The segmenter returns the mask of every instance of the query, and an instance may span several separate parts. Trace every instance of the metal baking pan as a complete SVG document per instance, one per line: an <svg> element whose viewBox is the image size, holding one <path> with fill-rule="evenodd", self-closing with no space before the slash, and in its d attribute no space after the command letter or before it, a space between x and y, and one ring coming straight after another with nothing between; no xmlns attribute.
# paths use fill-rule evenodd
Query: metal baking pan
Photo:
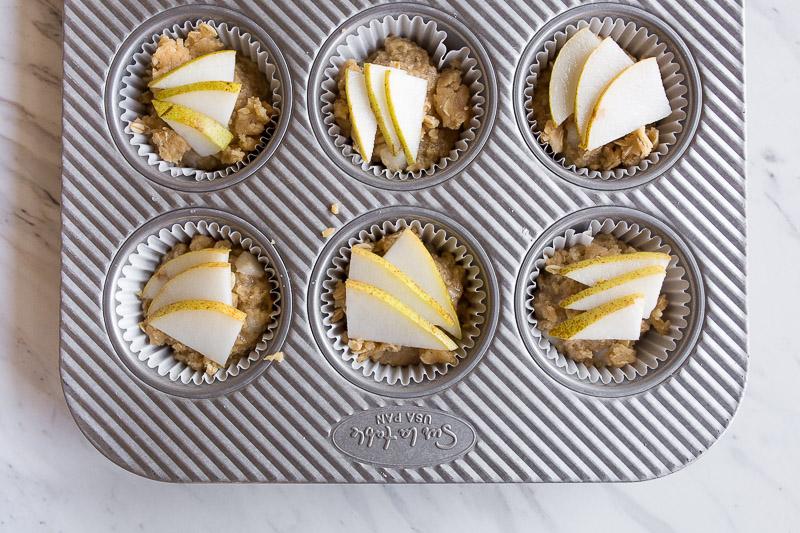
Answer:
<svg viewBox="0 0 800 533"><path fill-rule="evenodd" d="M65 5L63 127L61 374L66 401L82 433L111 461L140 476L174 482L397 483L638 481L668 475L696 459L725 432L741 400L746 379L744 115L742 3L738 2L634 1L610 4L453 1L428 4L383 4L289 1L258 3L231 0L217 5L178 6L178 1L114 3L99 11L91 0L68 0ZM522 91L531 59L555 23L577 17L630 16L679 49L692 78L687 133L666 163L620 186L605 186L567 175L550 165L525 121ZM529 335L523 316L525 280L533 261L551 237L601 215L650 226L671 246L692 279L692 321L674 355L654 373L621 388L585 385L549 367ZM259 243L283 274L284 318L271 347L287 354L284 363L261 362L233 379L205 387L176 384L144 368L128 347L115 322L114 286L132 249L161 228L198 218L229 224ZM339 153L324 130L319 109L320 69L339 42L366 20L417 13L448 32L448 46L470 46L487 83L485 116L472 144L455 165L420 181L382 182L362 173ZM409 385L379 383L338 360L320 318L325 271L344 242L372 224L399 219L428 221L457 236L480 265L487 296L481 332L465 362L438 379ZM114 92L128 60L145 39L176 20L225 19L251 29L271 55L283 88L281 118L267 148L240 175L208 182L182 181L143 165L122 136ZM329 241L319 235L328 225L339 230ZM338 217L327 211L333 201L342 205Z"/></svg>

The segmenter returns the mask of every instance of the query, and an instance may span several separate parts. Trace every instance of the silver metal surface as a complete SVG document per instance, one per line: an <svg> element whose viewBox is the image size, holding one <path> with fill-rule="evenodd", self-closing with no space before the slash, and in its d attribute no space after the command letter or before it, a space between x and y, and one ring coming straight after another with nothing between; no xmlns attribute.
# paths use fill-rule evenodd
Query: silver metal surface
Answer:
<svg viewBox="0 0 800 533"><path fill-rule="evenodd" d="M196 385L174 381L159 375L140 360L123 336L124 330L119 327L119 314L115 311L119 303L115 298L118 291L119 280L131 254L151 236L172 225L204 221L227 225L255 241L268 260L270 267L276 271L279 291L284 307L277 320L276 333L264 353L270 354L280 350L288 333L292 316L292 303L290 279L280 255L271 243L269 238L254 226L234 215L213 209L189 208L171 211L149 221L136 230L121 247L109 266L104 288L103 315L105 326L113 348L113 352L136 378L165 393L190 398L211 398L231 393L257 378L272 363L264 360L255 361L250 368L236 376L209 384Z"/></svg>
<svg viewBox="0 0 800 533"><path fill-rule="evenodd" d="M488 348L497 326L499 310L499 287L490 259L476 238L459 222L444 214L418 207L408 206L392 206L367 213L350 222L336 233L322 250L312 272L307 299L309 321L319 349L330 364L352 383L370 392L393 398L413 398L431 394L447 389L470 372L480 361ZM486 309L481 315L483 320L479 325L480 333L474 345L466 350L466 356L453 368L434 379L406 385L378 382L371 376L364 376L360 370L354 369L334 346L323 325L322 296L325 281L329 279L328 270L334 267L333 262L339 253L340 248L347 245L348 240L357 236L359 232L386 221L394 221L399 219L416 220L423 224L430 223L456 239L460 245L465 246L473 264L480 268L479 278L487 295L486 300L482 302Z"/></svg>
<svg viewBox="0 0 800 533"><path fill-rule="evenodd" d="M579 392L600 397L617 397L638 394L661 383L675 373L690 355L700 334L705 316L705 291L701 271L690 246L667 224L658 218L634 209L614 206L603 206L580 210L556 222L545 230L531 247L520 268L515 293L515 306L516 320L525 346L547 373L557 381ZM678 259L678 265L686 271L685 277L689 283L689 291L691 310L682 337L668 359L646 374L633 380L617 384L592 383L569 375L550 362L533 338L531 325L526 318L527 312L525 306L531 284L530 277L535 261L543 255L545 247L550 246L554 238L565 233L569 229L584 231L592 219L602 220L607 218L636 224L653 232L671 249L670 254Z"/></svg>
<svg viewBox="0 0 800 533"><path fill-rule="evenodd" d="M286 60L285 133L272 141L273 153L245 179L212 182L215 190L177 189L174 182L146 175L115 141L115 124L107 122L105 88L119 73L111 60L136 44L132 34L152 17L163 17L176 0L102 3L89 0L67 0L65 7L62 226L61 373L66 401L80 429L99 451L121 467L142 476L174 482L313 482L384 483L634 481L664 476L692 462L719 438L732 419L743 393L747 368L745 302L744 124L741 3L728 1L630 0L665 21L682 38L703 79L698 129L683 153L656 179L624 191L597 191L560 179L531 152L515 119L518 92L513 80L527 44L546 23L581 1L491 2L472 0L433 1L432 5L468 29L485 51L485 72L494 71L496 116L479 151L453 175L422 190L390 190L355 180L348 168L333 162L315 128L312 65L326 43L339 39L344 22L373 6L368 2L220 1L269 37ZM326 257L325 226L339 227L387 206L422 208L459 222L476 239L497 279L497 325L482 356L470 370L442 389L406 400L355 385L328 361L315 341L315 309L309 309L313 266ZM624 396L604 397L566 385L543 368L525 345L515 318L515 286L529 250L551 225L587 207L627 206L665 223L692 251L704 282L706 310L697 338L658 381ZM113 278L113 260L152 219L188 208L216 210L233 215L270 240L284 262L292 289L290 326L282 347L287 359L244 372L237 390L217 391L202 399L188 399L131 370L102 316L107 312L103 289ZM358 444L368 425L381 447ZM410 450L411 434L431 436ZM457 446L447 439L446 423L458 437ZM332 201L341 204L340 216L327 211ZM217 14L212 7L193 7Z"/></svg>
<svg viewBox="0 0 800 533"><path fill-rule="evenodd" d="M513 105L520 133L534 154L547 169L568 182L590 189L610 191L630 189L650 182L668 170L680 158L691 143L702 115L702 90L701 77L694 57L684 39L666 22L664 9L645 10L637 7L618 3L605 2L578 6L559 14L538 30L523 52L515 73L513 89ZM684 84L688 92L684 95L688 102L685 119L681 121L683 129L679 134L676 142L658 162L646 169L637 171L634 175L619 179L604 180L580 175L566 168L554 160L552 155L547 153L532 131L525 107L526 78L538 52L542 51L544 43L565 27L583 20L587 21L593 17L619 18L640 28L645 28L652 34L657 35L660 42L664 44L685 77Z"/></svg>

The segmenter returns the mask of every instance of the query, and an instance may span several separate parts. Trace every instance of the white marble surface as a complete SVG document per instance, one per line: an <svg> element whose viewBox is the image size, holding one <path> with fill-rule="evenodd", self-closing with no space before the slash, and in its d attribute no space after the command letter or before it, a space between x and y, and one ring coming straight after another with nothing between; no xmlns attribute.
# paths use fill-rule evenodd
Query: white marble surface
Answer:
<svg viewBox="0 0 800 533"><path fill-rule="evenodd" d="M800 456L797 450L800 425L796 304L800 299L800 155L795 138L800 117L800 47L795 24L800 8L795 0L750 0L747 5L749 254L750 372L747 396L728 433L694 465L664 479L640 484L614 485L349 487L345 486L182 486L153 483L127 473L100 456L77 430L66 409L58 379L57 347L60 120L60 2L53 0L0 0L0 14L7 30L0 33L0 166L3 170L0 210L4 227L0 239L0 531L41 531L224 530L236 526L280 531L342 529L352 532L449 529L493 531L531 530L574 531L611 523L615 531L797 531L800 518Z"/></svg>

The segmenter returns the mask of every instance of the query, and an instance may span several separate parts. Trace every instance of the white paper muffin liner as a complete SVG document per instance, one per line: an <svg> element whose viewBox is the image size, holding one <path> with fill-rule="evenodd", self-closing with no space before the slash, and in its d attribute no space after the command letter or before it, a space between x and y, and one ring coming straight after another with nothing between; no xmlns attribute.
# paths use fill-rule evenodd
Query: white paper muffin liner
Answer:
<svg viewBox="0 0 800 533"><path fill-rule="evenodd" d="M404 385L436 379L471 355L471 350L475 345L485 321L487 295L484 282L480 277L480 269L467 249L452 236L430 223L424 224L417 220L399 219L372 225L368 230L362 230L356 238L349 239L346 246L342 246L333 260L333 266L327 270L327 280L323 283L322 300L323 325L327 337L331 339L335 350L341 354L342 359L350 363L351 367L359 371L366 377L372 377L377 382ZM457 263L465 269L464 290L461 300L469 303L465 316L461 315L462 339L454 339L458 345L456 351L457 361L455 365L444 363L433 365L420 364L404 366L394 366L375 362L369 359L358 363L357 356L349 349L346 339L346 316L334 323L334 292L338 282L344 282L347 278L352 246L361 243L376 242L387 235L399 232L409 227L416 231L424 243L431 246L439 253L452 253Z"/></svg>
<svg viewBox="0 0 800 533"><path fill-rule="evenodd" d="M274 336L279 323L278 318L282 309L281 292L277 274L257 243L229 226L214 222L200 221L172 225L147 238L146 242L138 245L135 252L129 256L117 285L115 296L118 327L123 331L123 337L140 361L159 374L173 381L198 385L208 384L217 381L224 381L230 376L236 376L250 367L253 362L267 355L266 350ZM186 364L175 359L171 348L166 345L160 346L150 345L148 337L138 325L144 320L140 292L160 264L162 257L178 243L187 243L197 234L207 235L216 240L227 240L253 254L264 267L270 285L273 307L267 327L256 347L247 357L243 357L234 365L219 370L213 375L194 370Z"/></svg>
<svg viewBox="0 0 800 533"><path fill-rule="evenodd" d="M378 177L382 176L390 180L403 181L431 176L438 170L443 169L456 160L467 150L476 138L476 132L483 119L485 102L483 76L476 60L467 47L449 51L445 48L446 32L439 30L436 23L418 16L410 18L406 15L388 16L357 28L336 50L324 72L321 99L323 122L328 132L334 139L334 144L341 149L342 154L364 170ZM363 160L349 137L343 135L334 118L334 102L338 94L337 79L343 64L349 59L354 59L361 64L374 52L383 47L384 40L390 36L405 37L427 50L434 65L440 70L457 62L461 61L462 82L470 88L472 115L467 127L462 130L459 138L448 155L429 168L411 172L392 171L380 164L372 164Z"/></svg>
<svg viewBox="0 0 800 533"><path fill-rule="evenodd" d="M156 167L162 172L167 172L173 177L184 177L198 181L211 180L232 175L250 164L269 142L275 132L276 124L282 110L281 83L276 73L277 68L272 64L267 49L250 34L224 22L219 23L209 19L199 19L178 24L152 36L133 57L133 63L126 68L127 73L122 79L120 86L120 105L125 131L140 156L146 159L148 165ZM148 90L147 85L152 55L157 48L159 38L164 34L172 38L184 38L191 31L197 28L203 21L215 28L226 49L233 49L257 64L259 69L265 75L270 93L270 103L278 112L267 126L261 137L259 145L240 162L215 171L206 171L188 167L181 167L163 160L150 142L150 136L133 132L129 126L137 117L147 114L147 107L139 101L142 94Z"/></svg>
<svg viewBox="0 0 800 533"><path fill-rule="evenodd" d="M659 161L677 141L687 117L688 101L686 97L688 90L685 84L685 74L681 72L674 55L658 37L645 28L619 18L606 17L602 19L595 17L568 26L551 37L535 55L526 80L525 105L529 127L542 149L564 168L580 176L604 180L615 180L635 175L639 171L645 170ZM603 38L611 36L617 44L637 60L656 56L664 87L673 112L655 125L659 132L659 141L649 156L635 166L623 166L612 170L600 171L568 164L562 154L555 154L549 146L541 137L541 130L545 125L538 125L532 109L533 97L539 75L555 59L558 52L568 39L578 31L587 26L596 34Z"/></svg>
<svg viewBox="0 0 800 533"><path fill-rule="evenodd" d="M603 233L612 235L640 251L671 253L670 247L663 243L662 239L648 229L635 224L607 219L590 221L587 231L580 232L570 229L555 239L544 251L543 257L536 260L529 278L526 293L526 317L536 342L549 363L572 377L594 383L617 384L633 380L654 370L671 355L688 324L687 318L690 313L689 303L691 298L685 270L673 253L662 288L670 302L663 316L671 322L669 335L661 335L651 329L636 343L637 361L619 368L597 367L576 362L560 353L551 342L549 337L539 329L533 306L537 291L537 278L547 258L552 257L556 251L580 244L586 245L592 242L594 236Z"/></svg>

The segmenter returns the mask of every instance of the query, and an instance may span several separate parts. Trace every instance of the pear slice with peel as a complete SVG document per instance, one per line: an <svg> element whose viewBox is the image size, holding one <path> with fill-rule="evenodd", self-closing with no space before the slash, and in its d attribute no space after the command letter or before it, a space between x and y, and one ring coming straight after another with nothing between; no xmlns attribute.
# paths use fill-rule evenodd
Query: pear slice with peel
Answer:
<svg viewBox="0 0 800 533"><path fill-rule="evenodd" d="M385 75L385 84L386 96L393 124L408 162L413 165L416 161L422 134L422 124L425 114L424 110L427 91L427 80L399 72L387 71Z"/></svg>
<svg viewBox="0 0 800 533"><path fill-rule="evenodd" d="M390 149L393 155L396 155L402 151L402 146L393 124L386 97L385 82L385 75L387 71L391 71L405 73L401 69L368 63L365 63L363 68L367 90L371 107L375 116L379 128L386 144Z"/></svg>
<svg viewBox="0 0 800 533"><path fill-rule="evenodd" d="M424 244L411 229L406 229L383 256L383 258L404 273L443 308L455 323L460 322L450 297L449 292L435 261Z"/></svg>
<svg viewBox="0 0 800 533"><path fill-rule="evenodd" d="M648 318L655 307L658 300L666 273L665 268L659 265L653 265L648 267L641 268L597 284L562 300L560 304L565 309L586 311L620 297L631 294L642 294L644 298L642 319Z"/></svg>
<svg viewBox="0 0 800 533"><path fill-rule="evenodd" d="M348 336L353 339L361 339L400 345L408 347L436 350L453 350L458 347L446 334L393 296L373 286L349 278L346 282L346 312Z"/></svg>
<svg viewBox="0 0 800 533"><path fill-rule="evenodd" d="M247 316L247 314L231 306L219 302L199 300L187 300L174 303L162 308L147 319L147 323L177 341L200 353L220 365L224 367Z"/></svg>
<svg viewBox="0 0 800 533"><path fill-rule="evenodd" d="M585 149L592 150L626 135L645 125L653 123L670 115L672 110L664 88L659 67L656 58L647 58L636 63L620 73L608 85L599 97L592 112L584 138Z"/></svg>
<svg viewBox="0 0 800 533"><path fill-rule="evenodd" d="M457 338L461 338L460 324L450 316L449 312L423 290L406 274L380 256L362 247L355 246L351 250L351 259L349 269L349 279L363 282L389 293L429 322L440 327Z"/></svg>
<svg viewBox="0 0 800 533"><path fill-rule="evenodd" d="M371 107L364 74L349 68L345 82L345 89L351 126L352 137L358 151L365 162L369 163L372 157L377 129L377 119Z"/></svg>
<svg viewBox="0 0 800 533"><path fill-rule="evenodd" d="M548 272L568 277L585 285L592 286L602 281L612 279L632 271L655 265L667 268L671 258L669 254L658 252L633 252L635 253L601 256L558 267L551 266L547 267Z"/></svg>
<svg viewBox="0 0 800 533"><path fill-rule="evenodd" d="M233 276L230 263L226 262L217 262L215 263L206 263L192 267L180 273L166 282L152 301L148 309L148 314L151 315L160 309L175 302L186 300L201 300L216 301L228 305L232 305Z"/></svg>
<svg viewBox="0 0 800 533"><path fill-rule="evenodd" d="M160 101L178 104L206 115L223 125L228 125L241 88L241 83L213 81L206 81L155 91L153 96Z"/></svg>
<svg viewBox="0 0 800 533"><path fill-rule="evenodd" d="M228 262L230 250L226 248L207 248L202 250L191 251L173 258L162 265L151 277L147 282L141 292L141 297L147 299L153 299L167 281L184 271L195 266L206 263Z"/></svg>
<svg viewBox="0 0 800 533"><path fill-rule="evenodd" d="M213 155L227 148L233 137L229 130L222 124L204 114L184 106L157 100L153 100L153 105L160 118L166 122L175 132L183 138L196 153L202 157Z"/></svg>
<svg viewBox="0 0 800 533"><path fill-rule="evenodd" d="M600 95L609 83L613 79L621 72L633 64L634 60L610 37L606 37L588 56L581 70L576 87L576 92L574 102L574 115L579 137L584 140L593 109Z"/></svg>
<svg viewBox="0 0 800 533"><path fill-rule="evenodd" d="M147 85L152 89L164 89L201 82L211 81L234 82L236 50L223 50L199 56L151 80Z"/></svg>
<svg viewBox="0 0 800 533"><path fill-rule="evenodd" d="M550 330L548 334L552 337L565 340L638 340L641 334L642 308L644 301L644 296L640 294L633 294L616 299L577 315L559 324Z"/></svg>
<svg viewBox="0 0 800 533"><path fill-rule="evenodd" d="M576 91L580 74L588 57L600 44L602 40L587 27L575 33L562 47L557 55L552 68L548 91L549 97L550 114L556 125L560 125L574 112Z"/></svg>

